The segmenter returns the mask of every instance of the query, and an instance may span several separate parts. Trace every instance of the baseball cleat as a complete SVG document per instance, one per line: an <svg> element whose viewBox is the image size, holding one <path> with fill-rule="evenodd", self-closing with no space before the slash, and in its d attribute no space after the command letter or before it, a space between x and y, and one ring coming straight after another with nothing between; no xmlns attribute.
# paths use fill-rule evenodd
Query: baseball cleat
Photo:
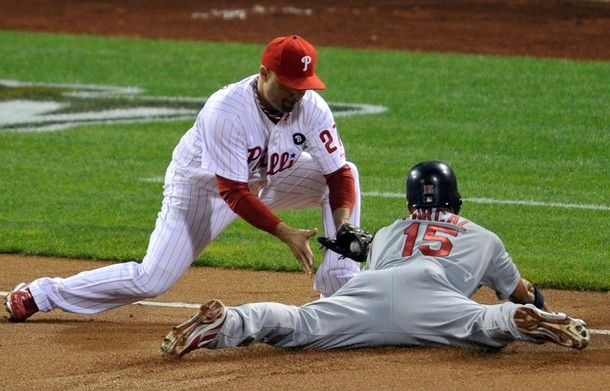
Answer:
<svg viewBox="0 0 610 391"><path fill-rule="evenodd" d="M6 304L5 302L6 311L9 313L8 320L12 322L23 322L34 314L39 311L39 310L35 302L29 289L25 283L20 283L10 292L6 298Z"/></svg>
<svg viewBox="0 0 610 391"><path fill-rule="evenodd" d="M580 319L572 318L562 313L552 313L543 311L531 305L527 305L517 309L513 317L515 323L520 331L530 337L542 341L549 341L570 348L583 349L588 345L590 338L590 334L584 321Z"/></svg>
<svg viewBox="0 0 610 391"><path fill-rule="evenodd" d="M213 300L201 306L197 314L174 327L161 343L161 351L164 357L168 357L179 358L193 350L205 347L210 341L214 339L224 324L226 317L226 309L223 303L218 300Z"/></svg>

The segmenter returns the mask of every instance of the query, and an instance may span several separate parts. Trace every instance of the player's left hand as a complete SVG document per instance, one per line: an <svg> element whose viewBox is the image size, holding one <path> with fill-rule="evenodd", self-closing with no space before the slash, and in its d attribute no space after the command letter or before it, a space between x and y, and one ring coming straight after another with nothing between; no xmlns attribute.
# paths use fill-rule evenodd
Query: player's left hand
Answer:
<svg viewBox="0 0 610 391"><path fill-rule="evenodd" d="M331 239L326 237L319 237L318 240L322 246L327 248L341 255L342 258L349 258L358 262L365 262L369 251L370 244L373 239L373 235L361 228L349 223L343 223L337 231L335 239Z"/></svg>

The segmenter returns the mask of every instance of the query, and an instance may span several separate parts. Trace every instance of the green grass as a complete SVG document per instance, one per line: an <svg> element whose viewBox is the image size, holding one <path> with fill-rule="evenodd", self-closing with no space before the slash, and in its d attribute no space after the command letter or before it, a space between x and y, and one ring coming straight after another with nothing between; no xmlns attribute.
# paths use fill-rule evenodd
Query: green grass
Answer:
<svg viewBox="0 0 610 391"><path fill-rule="evenodd" d="M610 291L610 210L610 62L600 62L319 48L319 73L329 88L322 94L331 102L380 104L389 108L387 113L371 116L343 117L336 119L349 157L360 167L362 191L402 193L407 168L423 159L442 159L454 165L463 197L606 206L599 210L542 206L465 203L462 215L499 233L524 276L545 287ZM161 184L140 179L162 176L176 142L192 123L188 120L132 124L92 125L53 132L30 133L0 132L0 252L125 261L142 259L161 201ZM148 96L206 97L221 86L257 71L262 45L140 40L62 35L4 32L0 32L0 78L34 82L99 84L143 88ZM198 265L300 271L285 244L239 220L228 228L197 260ZM403 198L363 197L363 226L373 232L404 214ZM292 226L321 228L318 210L281 213ZM318 260L320 252L312 241Z"/></svg>

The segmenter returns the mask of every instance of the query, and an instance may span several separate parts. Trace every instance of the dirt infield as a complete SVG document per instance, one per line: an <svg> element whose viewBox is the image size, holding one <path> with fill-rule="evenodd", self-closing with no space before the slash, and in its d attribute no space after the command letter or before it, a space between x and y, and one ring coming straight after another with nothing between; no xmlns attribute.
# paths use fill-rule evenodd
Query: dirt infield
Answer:
<svg viewBox="0 0 610 391"><path fill-rule="evenodd" d="M173 325L194 313L194 309L131 305L94 316L73 315L57 311L46 314L38 314L23 324L0 323L0 371L3 380L1 389L20 390L27 385L36 390L193 390L197 389L236 390L349 389L380 390L399 389L422 390L485 389L508 390L523 388L538 390L572 389L579 390L606 390L610 380L610 335L593 335L590 346L582 351L573 351L548 344L542 346L516 343L493 355L457 348L381 348L344 351L286 351L261 345L244 348L194 352L177 362L161 359L158 348L160 341ZM315 298L309 278L299 273L259 272L192 267L179 283L155 302L203 303L213 297L221 298L229 306L249 301L277 301L299 305ZM17 281L28 281L40 275L66 276L82 270L107 264L0 254L0 287L9 287ZM604 293L545 291L548 301L577 316L582 316L594 329L610 329L609 295ZM484 290L476 297L483 302L493 302L492 293Z"/></svg>
<svg viewBox="0 0 610 391"><path fill-rule="evenodd" d="M513 344L495 355L448 347L419 349L387 348L321 352L280 350L261 345L246 348L196 352L177 362L163 360L158 352L159 343L172 325L195 312L190 308L132 305L94 316L71 315L60 311L36 315L25 324L12 324L0 319L0 369L2 390L170 390L210 389L217 390L367 389L452 390L456 389L607 390L610 383L610 334L593 334L590 346L582 351L573 351L550 345ZM339 1L259 1L256 6L246 0L192 1L52 1L20 0L0 4L0 29L98 34L162 38L266 43L272 37L297 32L318 45L535 56L610 60L610 2L538 0L496 1ZM310 279L302 274L191 268L175 287L153 302L199 303L218 297L230 306L252 301L279 301L296 305L315 299ZM105 264L80 261L0 254L0 291L8 291L18 282L41 276L64 276ZM595 330L610 330L610 293L573 292L550 290L545 293L551 306L583 318ZM494 302L491 293L483 290L476 297L483 302Z"/></svg>
<svg viewBox="0 0 610 391"><path fill-rule="evenodd" d="M244 0L219 0L215 1L185 0L170 2L164 0L100 1L77 2L70 0L27 0L17 1L11 0L0 5L0 29L116 35L120 36L266 43L275 36L298 33L317 45L365 48L518 55L587 59L610 59L610 1L559 0L380 0L338 0L316 1L263 0L255 2Z"/></svg>

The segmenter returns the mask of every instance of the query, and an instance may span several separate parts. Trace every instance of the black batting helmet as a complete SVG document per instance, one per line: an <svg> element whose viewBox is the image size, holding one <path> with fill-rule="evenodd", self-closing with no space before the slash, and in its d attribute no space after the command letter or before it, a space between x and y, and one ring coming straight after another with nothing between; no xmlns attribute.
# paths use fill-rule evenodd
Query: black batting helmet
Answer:
<svg viewBox="0 0 610 391"><path fill-rule="evenodd" d="M448 164L438 161L425 161L416 165L409 170L406 181L406 193L408 202L413 208L417 209L439 207L448 207L453 213L458 214L462 204L462 200L457 187L457 181L454 173L452 169Z"/></svg>

